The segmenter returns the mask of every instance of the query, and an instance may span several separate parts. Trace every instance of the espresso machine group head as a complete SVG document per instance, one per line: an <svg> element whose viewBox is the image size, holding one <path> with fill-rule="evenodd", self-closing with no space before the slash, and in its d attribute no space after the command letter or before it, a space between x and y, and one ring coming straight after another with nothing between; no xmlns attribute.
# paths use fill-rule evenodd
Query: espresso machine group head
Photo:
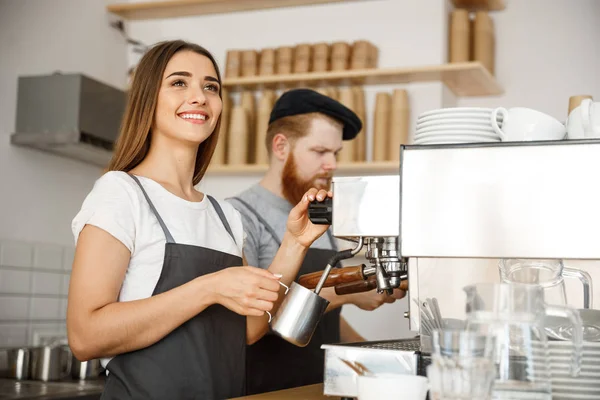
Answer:
<svg viewBox="0 0 600 400"><path fill-rule="evenodd" d="M322 202L315 201L309 205L309 218L315 224L332 224L332 232L335 237L358 243L353 250L355 254L366 246L365 257L369 263L352 269L360 268L360 272L355 275L372 284L364 288L374 286L380 292L391 294L394 288L399 288L407 278L407 260L401 257L399 251L399 176L378 176L374 177L352 177L334 178L332 189L335 193L333 199L328 198ZM327 282L327 276L332 272L325 269L323 283ZM335 278L331 278L328 285L335 285Z"/></svg>

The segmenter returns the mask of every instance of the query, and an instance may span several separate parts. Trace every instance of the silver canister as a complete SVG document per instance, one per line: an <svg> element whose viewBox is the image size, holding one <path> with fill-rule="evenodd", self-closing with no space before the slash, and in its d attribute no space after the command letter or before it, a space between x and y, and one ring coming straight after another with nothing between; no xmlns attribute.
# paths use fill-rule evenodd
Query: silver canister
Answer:
<svg viewBox="0 0 600 400"><path fill-rule="evenodd" d="M35 380L48 381L53 381L63 379L70 375L72 362L72 353L67 345L49 345L45 346L37 347L31 349L31 364L32 370L31 378Z"/></svg>
<svg viewBox="0 0 600 400"><path fill-rule="evenodd" d="M72 360L71 375L73 379L80 380L88 380L95 379L99 378L104 370L101 364L99 359L94 359L87 361L80 361L73 356Z"/></svg>
<svg viewBox="0 0 600 400"><path fill-rule="evenodd" d="M29 379L30 377L30 349L23 347L16 347L14 348L8 348L0 349L0 377L22 380Z"/></svg>

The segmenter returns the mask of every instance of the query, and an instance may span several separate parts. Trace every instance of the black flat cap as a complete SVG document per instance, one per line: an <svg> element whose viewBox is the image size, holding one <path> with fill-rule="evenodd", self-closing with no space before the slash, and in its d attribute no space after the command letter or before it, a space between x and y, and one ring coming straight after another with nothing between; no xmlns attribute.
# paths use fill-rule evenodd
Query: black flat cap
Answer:
<svg viewBox="0 0 600 400"><path fill-rule="evenodd" d="M329 97L309 89L294 89L286 92L278 99L273 108L270 115L269 124L281 118L289 116L317 112L325 114L337 120L343 124L343 140L350 140L356 137L362 128L362 123L358 116L351 110L339 102Z"/></svg>

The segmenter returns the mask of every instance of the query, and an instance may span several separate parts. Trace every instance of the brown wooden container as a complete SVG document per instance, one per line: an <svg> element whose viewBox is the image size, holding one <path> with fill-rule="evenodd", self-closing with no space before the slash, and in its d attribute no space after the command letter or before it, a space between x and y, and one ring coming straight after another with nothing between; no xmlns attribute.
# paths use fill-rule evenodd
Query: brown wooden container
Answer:
<svg viewBox="0 0 600 400"><path fill-rule="evenodd" d="M388 152L389 142L390 115L391 105L391 96L386 92L381 92L376 94L376 99L374 113L373 147L373 161L386 161Z"/></svg>
<svg viewBox="0 0 600 400"><path fill-rule="evenodd" d="M351 49L349 44L345 42L337 42L332 44L331 49L331 70L335 71L342 70L346 70L349 68L349 64Z"/></svg>
<svg viewBox="0 0 600 400"><path fill-rule="evenodd" d="M356 140L343 141L343 148L338 155L338 162L343 163L351 163L355 161L354 159L356 144ZM350 88L339 88L339 99L338 101L347 107L352 110L354 109L354 91Z"/></svg>
<svg viewBox="0 0 600 400"><path fill-rule="evenodd" d="M307 44L298 44L294 49L294 66L293 73L307 73L311 71L311 45Z"/></svg>
<svg viewBox="0 0 600 400"><path fill-rule="evenodd" d="M284 47L280 47L276 49L276 74L280 75L281 74L291 74L293 70L293 63L294 47L285 46Z"/></svg>
<svg viewBox="0 0 600 400"><path fill-rule="evenodd" d="M241 57L242 63L241 70L242 76L256 76L258 73L258 55L257 51L253 50L246 50L241 53Z"/></svg>
<svg viewBox="0 0 600 400"><path fill-rule="evenodd" d="M370 55L369 62L369 68L377 68L378 66L379 55L379 51L378 47L371 43L371 49L369 55Z"/></svg>
<svg viewBox="0 0 600 400"><path fill-rule="evenodd" d="M246 159L249 164L253 163L255 158L256 128L256 100L253 92L249 91L243 91L241 94L240 104L246 111L246 117L248 126L247 129L247 155Z"/></svg>
<svg viewBox="0 0 600 400"><path fill-rule="evenodd" d="M317 43L312 46L312 71L317 72L324 72L329 70L330 66L331 50L329 44L325 43Z"/></svg>
<svg viewBox="0 0 600 400"><path fill-rule="evenodd" d="M568 115L576 108L579 106L584 99L588 99L593 100L592 96L590 95L574 95L576 96L571 96L569 99Z"/></svg>
<svg viewBox="0 0 600 400"><path fill-rule="evenodd" d="M494 46L494 34L493 23L487 11L478 11L475 13L473 43L473 60L481 62L488 70L492 74L494 74Z"/></svg>
<svg viewBox="0 0 600 400"><path fill-rule="evenodd" d="M241 74L241 52L238 50L231 50L227 52L226 58L226 62L225 77L230 78L239 77Z"/></svg>
<svg viewBox="0 0 600 400"><path fill-rule="evenodd" d="M274 91L270 90L264 90L261 95L257 111L256 128L255 164L268 164L268 154L266 142L266 135L268 127L268 123L273 105L274 105L276 96Z"/></svg>
<svg viewBox="0 0 600 400"><path fill-rule="evenodd" d="M362 69L375 68L378 63L378 56L379 52L377 47L372 43L368 41L364 40L360 40L353 43L352 48L351 54L350 69Z"/></svg>
<svg viewBox="0 0 600 400"><path fill-rule="evenodd" d="M410 111L407 90L397 89L393 91L392 98L390 118L389 139L388 153L387 160L394 161L400 161L400 144L409 144L409 127Z"/></svg>
<svg viewBox="0 0 600 400"><path fill-rule="evenodd" d="M227 145L227 163L230 165L243 165L247 164L248 133L248 121L245 108L241 106L233 106L231 109L231 116L228 140Z"/></svg>
<svg viewBox="0 0 600 400"><path fill-rule="evenodd" d="M366 131L367 133L366 116L366 107L365 94L363 88L358 86L352 88L354 96L354 110L362 122L362 129L354 140L356 141L355 150L355 155L354 159L358 162L362 162L366 161L367 149L367 138Z"/></svg>
<svg viewBox="0 0 600 400"><path fill-rule="evenodd" d="M211 160L211 164L218 165L224 165L227 161L227 147L229 123L232 104L231 98L226 89L222 89L222 99L223 105L222 107L219 137L215 151Z"/></svg>
<svg viewBox="0 0 600 400"><path fill-rule="evenodd" d="M274 75L275 73L276 58L275 55L275 49L264 49L260 51L259 66L259 76L267 76Z"/></svg>
<svg viewBox="0 0 600 400"><path fill-rule="evenodd" d="M452 12L450 17L449 38L449 63L464 62L468 62L470 59L471 49L471 32L470 34L471 27L469 15L469 11L462 9L457 9Z"/></svg>

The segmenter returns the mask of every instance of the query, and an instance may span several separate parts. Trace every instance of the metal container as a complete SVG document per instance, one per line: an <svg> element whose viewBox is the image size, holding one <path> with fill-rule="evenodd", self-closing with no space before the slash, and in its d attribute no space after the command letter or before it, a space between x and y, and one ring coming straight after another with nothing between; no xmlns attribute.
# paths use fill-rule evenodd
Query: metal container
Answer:
<svg viewBox="0 0 600 400"><path fill-rule="evenodd" d="M21 348L8 348L0 349L0 377L20 380L29 379L30 375L30 352L28 348L23 347Z"/></svg>
<svg viewBox="0 0 600 400"><path fill-rule="evenodd" d="M105 368L102 367L99 359L94 359L87 361L80 361L73 356L72 358L71 375L73 379L81 380L85 380L96 379L101 375Z"/></svg>
<svg viewBox="0 0 600 400"><path fill-rule="evenodd" d="M48 345L46 346L31 348L31 364L32 370L31 378L35 380L48 381L53 381L63 379L70 375L72 362L72 353L67 345Z"/></svg>
<svg viewBox="0 0 600 400"><path fill-rule="evenodd" d="M293 282L290 287L290 289L274 317L271 326L273 331L287 341L299 347L305 347L310 341L319 322L327 309L329 302L311 290Z"/></svg>

